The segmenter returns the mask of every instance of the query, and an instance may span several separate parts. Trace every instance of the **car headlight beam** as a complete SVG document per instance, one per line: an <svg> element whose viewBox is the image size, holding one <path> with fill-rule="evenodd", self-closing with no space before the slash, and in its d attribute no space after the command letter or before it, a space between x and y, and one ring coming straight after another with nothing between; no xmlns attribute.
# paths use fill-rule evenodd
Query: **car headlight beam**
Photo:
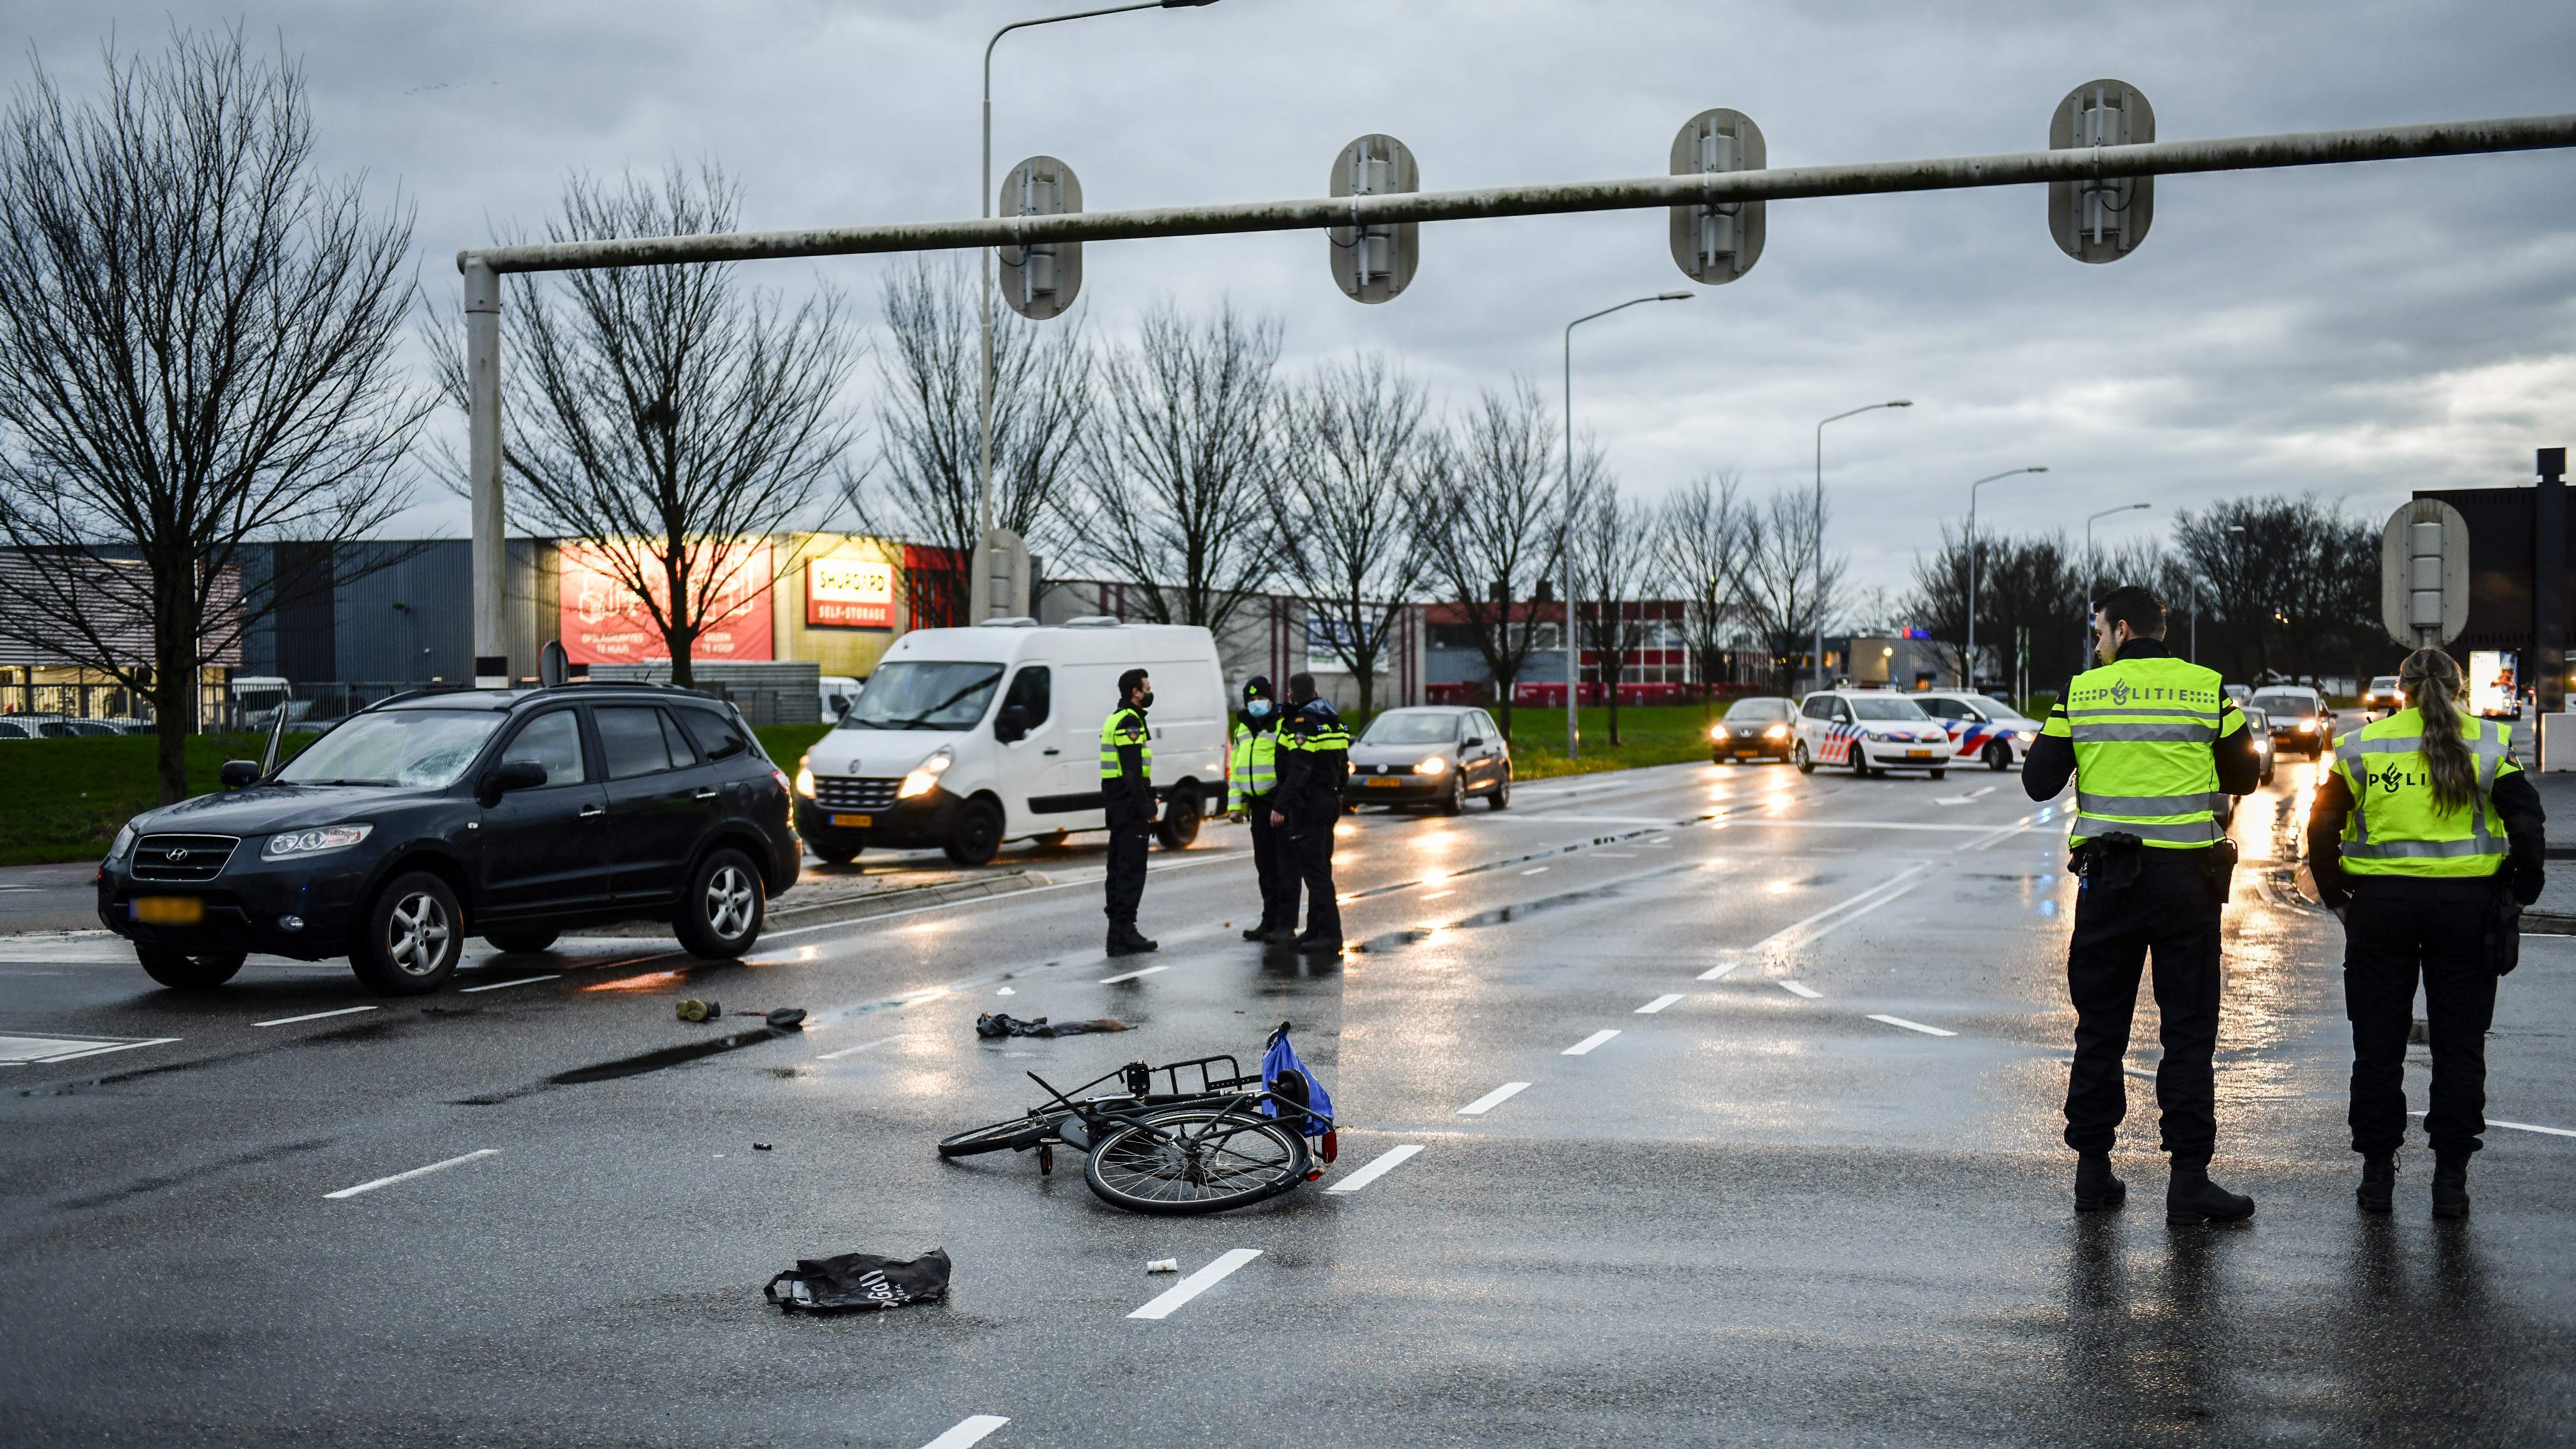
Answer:
<svg viewBox="0 0 2576 1449"><path fill-rule="evenodd" d="M1415 767L1417 774L1436 777L1444 774L1449 766L1446 758L1434 753L1420 760Z"/></svg>
<svg viewBox="0 0 2576 1449"><path fill-rule="evenodd" d="M372 833L372 824L358 823L315 828L278 834L269 838L262 848L262 858L273 861L347 849L365 840Z"/></svg>
<svg viewBox="0 0 2576 1449"><path fill-rule="evenodd" d="M1789 726L1784 723L1775 723L1763 731L1763 738L1776 740L1786 738L1790 732Z"/></svg>

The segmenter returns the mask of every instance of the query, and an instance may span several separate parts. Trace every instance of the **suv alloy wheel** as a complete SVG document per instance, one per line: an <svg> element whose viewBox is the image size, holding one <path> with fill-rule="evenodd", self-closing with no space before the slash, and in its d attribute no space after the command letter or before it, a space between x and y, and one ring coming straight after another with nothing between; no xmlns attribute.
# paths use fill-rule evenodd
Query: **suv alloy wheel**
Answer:
<svg viewBox="0 0 2576 1449"><path fill-rule="evenodd" d="M756 867L741 851L728 847L713 851L696 869L674 920L675 933L684 950L703 959L724 960L741 958L754 945L765 919L766 886Z"/></svg>
<svg viewBox="0 0 2576 1449"><path fill-rule="evenodd" d="M455 895L444 879L424 871L410 871L396 877L380 892L368 912L361 936L351 958L355 973L367 988L381 995L402 996L423 994L440 988L453 974L464 940L464 919Z"/></svg>

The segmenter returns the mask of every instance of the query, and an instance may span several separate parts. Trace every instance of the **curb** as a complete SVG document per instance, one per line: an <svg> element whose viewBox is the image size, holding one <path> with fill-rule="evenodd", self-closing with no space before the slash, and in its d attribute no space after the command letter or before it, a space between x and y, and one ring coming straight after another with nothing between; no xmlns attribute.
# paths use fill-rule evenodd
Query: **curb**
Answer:
<svg viewBox="0 0 2576 1449"><path fill-rule="evenodd" d="M2524 934L2576 935L2576 916L2547 912L2538 912L2527 910L2522 915L2522 929Z"/></svg>

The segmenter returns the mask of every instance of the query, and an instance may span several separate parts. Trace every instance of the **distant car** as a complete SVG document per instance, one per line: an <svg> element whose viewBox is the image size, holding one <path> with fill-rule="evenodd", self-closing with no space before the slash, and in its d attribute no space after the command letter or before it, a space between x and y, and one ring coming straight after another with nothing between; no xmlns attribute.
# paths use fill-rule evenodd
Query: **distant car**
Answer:
<svg viewBox="0 0 2576 1449"><path fill-rule="evenodd" d="M1949 737L1941 725L1906 696L1884 690L1831 690L1808 694L1801 703L1792 758L1802 773L1812 773L1818 764L1843 764L1864 779L1891 768L1925 769L1933 780L1943 779L1952 754Z"/></svg>
<svg viewBox="0 0 2576 1449"><path fill-rule="evenodd" d="M858 678L847 676L820 676L818 682L821 723L836 724L853 705L862 691L862 683Z"/></svg>
<svg viewBox="0 0 2576 1449"><path fill-rule="evenodd" d="M2267 732L2276 752L2296 751L2316 760L2332 740L2334 721L2332 713L2317 690L2302 686L2270 686L2253 693L2249 707L2261 711L2268 720Z"/></svg>
<svg viewBox="0 0 2576 1449"><path fill-rule="evenodd" d="M17 740L32 740L40 737L34 722L20 719L0 717L0 741Z"/></svg>
<svg viewBox="0 0 2576 1449"><path fill-rule="evenodd" d="M108 722L88 719L57 718L37 722L36 727L42 738L73 738L111 736L122 732Z"/></svg>
<svg viewBox="0 0 2576 1449"><path fill-rule="evenodd" d="M2243 706L2250 700L2253 691L2248 685L2232 684L2222 684L2222 693L2228 698Z"/></svg>
<svg viewBox="0 0 2576 1449"><path fill-rule="evenodd" d="M1711 727L1711 757L1713 763L1746 762L1763 759L1789 760L1793 750L1798 703L1786 697L1756 697L1742 698L1732 703L1721 721Z"/></svg>
<svg viewBox="0 0 2576 1449"><path fill-rule="evenodd" d="M2365 723L2404 709L2405 701L2398 677L2394 675L2374 676L2360 697L2359 706L2365 713Z"/></svg>
<svg viewBox="0 0 2576 1449"><path fill-rule="evenodd" d="M667 686L598 683L522 691L453 690L399 696L353 715L264 779L249 760L223 766L225 790L140 814L119 830L95 878L99 922L132 942L144 971L169 988L208 989L230 980L253 950L311 961L346 954L362 984L383 995L431 992L451 979L469 935L505 951L543 951L567 928L632 920L669 921L684 949L705 959L739 959L761 934L768 900L797 881L801 853L790 825L790 789L735 708L719 700Z"/></svg>
<svg viewBox="0 0 2576 1449"><path fill-rule="evenodd" d="M2004 771L2025 755L2043 723L2026 716L2012 706L1980 692L1934 691L1907 696L1928 714L1942 721L1951 739L1954 759L1962 765L1980 761L1993 771Z"/></svg>
<svg viewBox="0 0 2576 1449"><path fill-rule="evenodd" d="M1512 777L1508 743L1483 709L1463 706L1423 706L1389 710L1376 715L1349 749L1350 771L1342 792L1345 804L1429 804L1448 815L1460 814L1470 797L1482 797L1490 809L1501 810L1509 805Z"/></svg>
<svg viewBox="0 0 2576 1449"><path fill-rule="evenodd" d="M2261 762L2258 784L2269 785L2274 779L2276 753L2272 745L2270 720L2264 710L2248 705L2243 710L2247 728L2254 738Z"/></svg>

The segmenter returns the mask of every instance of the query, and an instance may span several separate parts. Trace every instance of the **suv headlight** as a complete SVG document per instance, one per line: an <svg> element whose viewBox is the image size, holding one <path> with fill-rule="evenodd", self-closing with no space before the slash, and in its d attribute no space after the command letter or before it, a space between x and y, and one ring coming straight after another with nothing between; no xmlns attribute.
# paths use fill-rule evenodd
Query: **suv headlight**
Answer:
<svg viewBox="0 0 2576 1449"><path fill-rule="evenodd" d="M954 763L953 749L943 746L919 764L904 777L897 792L897 799L909 799L929 792L935 787L939 779Z"/></svg>
<svg viewBox="0 0 2576 1449"><path fill-rule="evenodd" d="M130 822L121 828L114 838L105 858L107 862L112 863L123 860L134 845L139 835Z"/></svg>
<svg viewBox="0 0 2576 1449"><path fill-rule="evenodd" d="M263 847L262 858L272 861L346 849L364 841L372 833L372 824L338 825L279 834L271 837Z"/></svg>

